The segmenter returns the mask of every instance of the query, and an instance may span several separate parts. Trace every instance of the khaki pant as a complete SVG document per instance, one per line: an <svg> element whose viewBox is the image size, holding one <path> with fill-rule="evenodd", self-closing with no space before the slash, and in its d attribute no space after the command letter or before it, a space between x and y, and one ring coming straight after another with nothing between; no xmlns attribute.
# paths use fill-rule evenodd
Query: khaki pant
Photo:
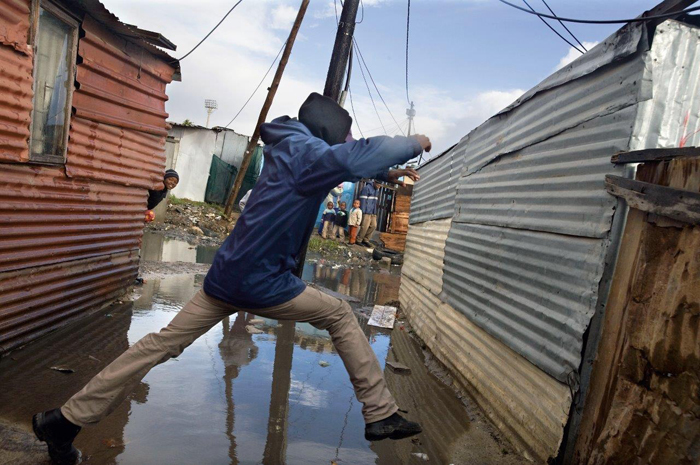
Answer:
<svg viewBox="0 0 700 465"><path fill-rule="evenodd" d="M367 423L387 418L399 410L386 385L380 365L349 304L308 286L298 297L278 306L254 310L240 309L208 296L201 290L193 297L168 325L159 332L148 334L101 371L80 391L68 400L61 410L68 420L81 427L98 422L114 410L154 366L180 354L199 337L227 316L238 311L244 311L271 319L308 322L318 329L325 329L329 331L332 341L348 372L358 400L363 404L362 414Z"/></svg>
<svg viewBox="0 0 700 465"><path fill-rule="evenodd" d="M333 222L329 221L324 221L323 225L322 234L321 233L322 238L326 239L327 238L332 234L334 227L335 226Z"/></svg>
<svg viewBox="0 0 700 465"><path fill-rule="evenodd" d="M377 224L377 219L376 215L372 214L363 215L359 233L356 240L359 243L366 241L369 241L373 232L375 231Z"/></svg>
<svg viewBox="0 0 700 465"><path fill-rule="evenodd" d="M337 235L338 236L340 241L344 241L345 239L345 231L343 227L338 225L335 225L333 229L332 238L335 239Z"/></svg>

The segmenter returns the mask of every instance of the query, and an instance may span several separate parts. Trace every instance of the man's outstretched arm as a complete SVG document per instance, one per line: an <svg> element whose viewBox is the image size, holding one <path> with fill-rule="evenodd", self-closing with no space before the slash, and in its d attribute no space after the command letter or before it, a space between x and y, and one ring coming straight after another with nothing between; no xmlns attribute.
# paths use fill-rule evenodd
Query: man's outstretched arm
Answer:
<svg viewBox="0 0 700 465"><path fill-rule="evenodd" d="M431 146L430 140L425 136L417 135L409 137L397 136L392 138L384 136L362 139L330 147L325 151L317 151L309 157L303 157L300 161L303 165L296 176L297 188L304 194L310 195L319 191L326 191L340 182L347 181L353 182L363 178L377 178L393 182L399 177L407 175L411 176L416 175L415 171L401 174L388 172L391 166L404 163L420 154L424 150L429 150Z"/></svg>

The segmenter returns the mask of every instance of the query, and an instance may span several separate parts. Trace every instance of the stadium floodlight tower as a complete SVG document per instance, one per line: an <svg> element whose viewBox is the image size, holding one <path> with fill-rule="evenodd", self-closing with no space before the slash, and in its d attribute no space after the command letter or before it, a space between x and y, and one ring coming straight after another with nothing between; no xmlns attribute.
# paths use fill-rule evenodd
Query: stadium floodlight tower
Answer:
<svg viewBox="0 0 700 465"><path fill-rule="evenodd" d="M205 107L207 111L207 115L206 126L208 129L209 125L210 117L214 110L216 110L218 107L217 101L212 99L205 99Z"/></svg>

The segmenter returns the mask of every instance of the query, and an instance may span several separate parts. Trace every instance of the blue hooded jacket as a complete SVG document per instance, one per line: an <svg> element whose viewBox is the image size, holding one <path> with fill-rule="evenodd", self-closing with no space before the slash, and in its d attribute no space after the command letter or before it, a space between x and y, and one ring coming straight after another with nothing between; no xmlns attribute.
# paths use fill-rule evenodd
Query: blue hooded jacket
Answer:
<svg viewBox="0 0 700 465"><path fill-rule="evenodd" d="M252 309L269 307L285 303L302 293L307 285L293 274L302 244L308 231L314 224L319 206L332 188L345 181L355 182L362 178L376 178L385 180L390 166L404 163L421 153L421 146L414 138L381 136L330 146L323 140L313 136L307 127L299 121L283 116L261 126L261 136L264 143L264 167L245 208L233 231L217 252L203 285L204 292L210 296L241 308Z"/></svg>

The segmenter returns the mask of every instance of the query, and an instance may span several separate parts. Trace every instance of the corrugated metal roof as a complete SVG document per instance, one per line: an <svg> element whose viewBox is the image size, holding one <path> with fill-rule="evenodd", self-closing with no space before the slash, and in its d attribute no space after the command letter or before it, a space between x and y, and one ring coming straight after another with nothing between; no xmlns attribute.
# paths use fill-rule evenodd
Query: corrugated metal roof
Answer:
<svg viewBox="0 0 700 465"><path fill-rule="evenodd" d="M122 292L135 279L138 269L138 251L107 255L42 267L0 274L0 352L8 350L43 334L80 316L84 316L84 312L100 308Z"/></svg>
<svg viewBox="0 0 700 465"><path fill-rule="evenodd" d="M21 269L138 249L142 233L147 194L146 189L65 178L61 168L26 165L4 165L0 193L0 272Z"/></svg>
<svg viewBox="0 0 700 465"><path fill-rule="evenodd" d="M668 20L657 27L653 40L651 51L645 56L650 77L653 81L653 99L640 104L639 112L629 150L639 150L649 148L665 148L678 147L683 136L700 128L700 29L672 20ZM700 146L700 132L686 140L686 146Z"/></svg>
<svg viewBox="0 0 700 465"><path fill-rule="evenodd" d="M27 44L27 37L29 25L29 2L22 0L0 0L0 161L18 162L28 160L29 152L28 144L29 134L29 128L33 94L32 59L31 49Z"/></svg>
<svg viewBox="0 0 700 465"><path fill-rule="evenodd" d="M409 278L403 276L400 293L401 304L416 332L440 361L448 367L456 380L479 405L498 428L528 457L543 463L556 456L563 434L571 402L570 390L567 386L550 377L502 343L484 331L450 306L442 303L430 292Z"/></svg>
<svg viewBox="0 0 700 465"><path fill-rule="evenodd" d="M422 166L418 171L422 177L414 186L411 202L409 224L421 223L426 221L453 217L454 211L455 189L462 167L461 161L463 157L455 158L454 148L448 152Z"/></svg>
<svg viewBox="0 0 700 465"><path fill-rule="evenodd" d="M566 382L569 374L578 371L582 352L583 334L595 309L599 281L602 275L605 246L602 240L539 232L453 222L446 245L443 289L448 303L466 315L474 322L560 381Z"/></svg>
<svg viewBox="0 0 700 465"><path fill-rule="evenodd" d="M616 199L605 192L605 174L622 175L624 167L611 164L611 154L627 149L636 114L636 107L632 106L608 115L593 119L539 143L499 158L480 170L461 179L457 196L457 213L453 221L493 225L552 232L576 236L605 237L609 231Z"/></svg>
<svg viewBox="0 0 700 465"><path fill-rule="evenodd" d="M445 219L411 225L406 236L406 245L404 253L404 263L402 269L402 275L410 278L438 296L442 290L443 261L445 252L445 244L451 224L451 219Z"/></svg>

